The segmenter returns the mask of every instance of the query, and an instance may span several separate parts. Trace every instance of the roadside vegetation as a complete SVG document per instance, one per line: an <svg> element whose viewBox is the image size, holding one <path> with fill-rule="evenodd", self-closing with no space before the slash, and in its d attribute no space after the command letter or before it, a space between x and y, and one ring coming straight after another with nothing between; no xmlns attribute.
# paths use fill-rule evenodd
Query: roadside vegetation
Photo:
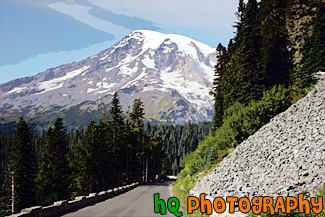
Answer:
<svg viewBox="0 0 325 217"><path fill-rule="evenodd" d="M321 1L314 1L304 2L288 0L284 1L274 0L257 2L256 0L248 0L246 4L243 0L239 0L238 9L236 13L238 20L235 24L235 37L230 40L227 48L220 43L216 49L218 62L215 68L215 77L211 93L215 99L212 127L209 136L199 143L198 147L192 154L185 157L181 163L182 170L178 175L177 182L173 184L173 190L176 196L180 198L184 210L186 210L186 198L199 178L208 174L243 141L264 125L268 123L272 117L284 111L290 106L306 95L316 83L313 73L320 71L325 71L325 31L325 3ZM324 195L324 190L320 189L319 194Z"/></svg>

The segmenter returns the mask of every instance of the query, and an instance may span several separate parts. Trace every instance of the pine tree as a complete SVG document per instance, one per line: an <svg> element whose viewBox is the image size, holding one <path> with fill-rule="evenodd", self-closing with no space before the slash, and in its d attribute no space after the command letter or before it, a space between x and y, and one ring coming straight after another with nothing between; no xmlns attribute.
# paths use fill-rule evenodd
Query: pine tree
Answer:
<svg viewBox="0 0 325 217"><path fill-rule="evenodd" d="M236 29L236 35L240 34L242 25L241 25L244 14L244 12L246 5L244 1L243 0L239 0L237 11L235 14L238 20L238 22L236 22L234 26ZM238 42L240 41L236 38L234 39Z"/></svg>
<svg viewBox="0 0 325 217"><path fill-rule="evenodd" d="M130 112L130 116L131 124L132 124L135 129L136 127L139 131L143 131L144 123L143 124L144 116L145 112L144 114L143 102L139 99L135 99L134 102L132 110L132 112Z"/></svg>
<svg viewBox="0 0 325 217"><path fill-rule="evenodd" d="M122 115L123 114L122 107L121 108L119 97L117 92L115 92L113 98L111 102L110 111L111 117L112 115L113 123L112 121L114 129L122 130L121 129L123 128L124 120L124 119Z"/></svg>
<svg viewBox="0 0 325 217"><path fill-rule="evenodd" d="M47 205L60 200L64 200L68 199L70 193L69 190L69 176L70 170L69 170L67 158L69 153L67 135L65 129L63 125L62 118L57 118L54 124L54 128L50 127L47 133L46 138L46 142L42 148L42 152L39 166L39 170L37 179L38 185L38 195L39 203L43 205Z"/></svg>
<svg viewBox="0 0 325 217"><path fill-rule="evenodd" d="M112 120L110 124L112 125L113 138L112 149L114 149L114 159L124 159L125 150L123 150L124 145L123 142L122 136L124 123L124 119L122 115L123 113L118 94L115 91L113 98L111 102L110 111L110 113ZM117 182L122 182L123 179L121 170L124 166L124 162L118 161L120 160L115 160L116 161L115 163L111 162L111 166L115 165L115 170L119 171L119 173L114 177L118 177L119 181Z"/></svg>
<svg viewBox="0 0 325 217"><path fill-rule="evenodd" d="M71 147L71 152L69 156L69 164L72 169L72 182L73 196L82 195L86 195L92 192L96 182L96 178L94 174L95 166L94 167L95 162L94 161L96 157L94 152L95 146L95 138L96 122L92 120L87 126L87 128L82 137L76 145Z"/></svg>
<svg viewBox="0 0 325 217"><path fill-rule="evenodd" d="M134 102L132 110L129 115L130 117L131 132L133 133L131 134L132 140L131 138L132 146L130 151L129 149L129 153L131 154L130 162L131 168L130 167L131 176L130 178L137 181L140 179L143 174L144 156L144 110L142 101L139 99L135 99Z"/></svg>
<svg viewBox="0 0 325 217"><path fill-rule="evenodd" d="M14 180L15 202L15 212L19 212L21 209L29 207L35 205L35 176L36 172L35 163L36 162L34 149L32 141L32 134L30 129L28 125L22 116L21 116L15 131L12 145L9 156L9 160L8 169L10 173L13 173Z"/></svg>
<svg viewBox="0 0 325 217"><path fill-rule="evenodd" d="M241 76L241 91L240 102L246 103L253 99L257 100L261 98L263 94L265 79L264 75L261 72L261 44L260 25L258 17L259 9L258 4L256 0L249 0L244 10L242 20L240 24L241 26L241 30L237 36L240 43L238 43L239 55L239 60L240 69L237 73Z"/></svg>
<svg viewBox="0 0 325 217"><path fill-rule="evenodd" d="M307 87L313 83L313 79L312 74L319 71L325 71L325 3L321 1L318 1L315 19L310 39L307 39L305 45L304 49L302 62L303 66L301 70L300 87Z"/></svg>
<svg viewBox="0 0 325 217"><path fill-rule="evenodd" d="M163 144L161 156L165 156L161 160L161 172L165 174L173 174L172 166L175 171L179 171L181 159L185 156L190 154L197 148L199 141L203 140L205 136L209 133L211 126L211 122L204 122L195 124L191 123L188 123L184 125L170 125L160 124L151 126L151 133L150 137L152 139L156 132L159 131L163 142ZM149 177L153 177L154 172L151 168ZM176 158L176 164L172 165L174 164ZM152 149L151 145L148 146Z"/></svg>
<svg viewBox="0 0 325 217"><path fill-rule="evenodd" d="M262 46L261 50L262 56L262 73L266 78L266 83L267 89L277 84L283 84L288 85L290 80L290 72L292 68L292 59L288 49L289 45L288 37L288 33L286 27L286 5L287 1L283 0L262 0L260 14L262 24L261 28L262 38Z"/></svg>
<svg viewBox="0 0 325 217"><path fill-rule="evenodd" d="M123 139L121 151L121 161L125 160L124 168L121 166L122 170L124 173L126 183L130 183L130 161L131 163L130 155L131 157L130 153L132 142L132 135L131 126L129 122L129 120L126 120L123 131L122 136ZM120 164L122 165L124 164Z"/></svg>
<svg viewBox="0 0 325 217"><path fill-rule="evenodd" d="M230 40L228 44L226 59L226 63L227 63L225 72L223 74L222 85L224 101L223 105L224 109L225 109L233 105L234 105L235 101L237 101L241 99L242 93L242 86L243 80L242 82L242 77L239 72L243 71L239 61L241 54L241 52L239 48L240 43L236 41ZM235 38L239 39L238 34Z"/></svg>
<svg viewBox="0 0 325 217"><path fill-rule="evenodd" d="M161 177L162 173L162 166L165 155L163 151L163 146L164 144L161 135L160 131L156 131L156 132L151 134L150 136L150 140L149 144L150 150L149 152L151 156L151 166L152 174L150 178L154 180L154 179L158 178L158 181Z"/></svg>
<svg viewBox="0 0 325 217"><path fill-rule="evenodd" d="M223 119L222 121L223 114L224 92L224 87L222 86L222 82L224 78L224 75L227 69L228 60L228 56L226 48L220 43L219 44L216 50L217 52L217 58L218 62L215 67L215 74L213 84L213 88L212 92L214 95L214 113L212 123L212 131L214 131L219 127L222 125Z"/></svg>
<svg viewBox="0 0 325 217"><path fill-rule="evenodd" d="M93 156L96 163L95 172L96 170L96 179L98 183L98 187L97 187L96 191L100 191L105 190L109 188L118 186L121 178L120 173L121 173L119 160L120 142L121 140L114 139L115 134L114 133L114 126L110 123L105 122L101 119L96 127L95 135L95 139L96 143L94 147L95 151ZM120 132L118 136L120 138Z"/></svg>

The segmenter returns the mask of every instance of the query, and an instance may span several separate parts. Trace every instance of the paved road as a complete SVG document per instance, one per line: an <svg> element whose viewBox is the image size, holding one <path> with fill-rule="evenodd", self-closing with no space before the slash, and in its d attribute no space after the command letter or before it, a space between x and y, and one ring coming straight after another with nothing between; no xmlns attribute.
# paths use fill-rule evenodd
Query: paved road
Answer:
<svg viewBox="0 0 325 217"><path fill-rule="evenodd" d="M167 204L167 199L172 196L169 187L169 181L164 183L159 183L144 185L138 187L125 193L100 203L94 204L96 205L86 207L77 211L77 212L67 214L61 217L152 217L150 216L159 217L175 217L175 215L170 213L169 214L168 210L166 215L154 214L154 206L153 195L156 193L160 193L160 199L164 199Z"/></svg>

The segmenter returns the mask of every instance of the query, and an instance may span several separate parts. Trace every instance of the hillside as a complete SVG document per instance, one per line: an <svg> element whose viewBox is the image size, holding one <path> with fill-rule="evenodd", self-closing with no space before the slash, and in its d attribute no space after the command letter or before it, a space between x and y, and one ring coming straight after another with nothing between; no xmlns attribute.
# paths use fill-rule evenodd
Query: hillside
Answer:
<svg viewBox="0 0 325 217"><path fill-rule="evenodd" d="M314 194L317 189L317 185L322 185L325 179L325 104L325 80L321 80L315 88L305 97L292 106L284 112L276 116L267 124L260 129L237 147L235 151L233 152L218 165L209 176L199 179L192 191L193 194L205 193L214 198L220 196L224 197L229 195L250 197L260 195L282 196L293 195L300 193L304 190L307 190Z"/></svg>
<svg viewBox="0 0 325 217"><path fill-rule="evenodd" d="M220 43L217 48L217 54L218 62L215 68L215 78L213 84L213 92L215 100L211 134L202 141L194 152L183 160L183 169L178 175L178 180L174 186L174 192L182 201L185 210L187 206L186 199L190 193L197 195L204 192L211 198L233 196L246 197L261 196L293 196L306 190L313 194L317 191L323 195L325 190L322 186L325 174L324 161L325 157L324 142L324 74L314 90L296 104L295 103L307 94L318 81L313 75L317 72L324 72L324 33L325 5L323 1L308 2L296 1L279 1L275 0L263 1L250 0L246 2L240 0L236 14L239 21L235 23L235 37L231 39L226 47ZM295 13L295 9L301 3L306 10ZM304 40L296 33L303 29ZM260 216L270 216L266 212ZM296 211L292 216L296 216ZM223 215L228 216L228 212Z"/></svg>

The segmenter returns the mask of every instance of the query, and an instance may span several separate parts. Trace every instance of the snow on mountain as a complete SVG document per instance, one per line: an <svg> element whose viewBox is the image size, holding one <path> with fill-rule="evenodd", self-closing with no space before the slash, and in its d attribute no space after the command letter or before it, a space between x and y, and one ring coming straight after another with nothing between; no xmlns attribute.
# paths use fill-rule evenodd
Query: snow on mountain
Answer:
<svg viewBox="0 0 325 217"><path fill-rule="evenodd" d="M147 118L151 118L162 121L169 120L178 123L183 123L189 121L204 121L212 119L212 99L209 93L212 85L215 61L215 50L207 45L184 36L172 34L164 34L147 30L137 30L124 38L112 47L82 61L56 67L34 76L14 80L4 84L0 85L0 112L2 116L7 116L22 113L32 116L36 114L48 111L56 112L73 107L85 102L109 103L114 92L118 90L124 110L130 110L134 99L140 97L144 104ZM91 108L83 105L83 109L89 110Z"/></svg>

